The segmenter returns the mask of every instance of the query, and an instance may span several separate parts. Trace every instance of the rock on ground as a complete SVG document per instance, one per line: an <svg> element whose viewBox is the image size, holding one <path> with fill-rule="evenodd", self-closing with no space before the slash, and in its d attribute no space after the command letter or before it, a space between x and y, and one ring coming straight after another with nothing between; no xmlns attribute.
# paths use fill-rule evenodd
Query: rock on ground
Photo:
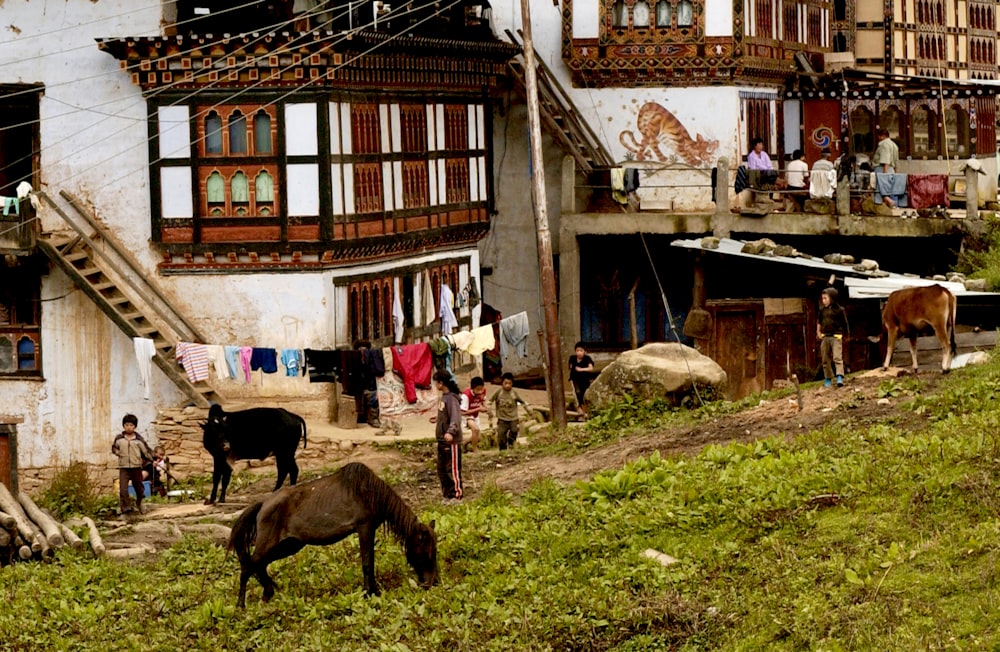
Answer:
<svg viewBox="0 0 1000 652"><path fill-rule="evenodd" d="M586 398L591 407L598 411L627 395L642 400L665 399L675 404L692 391L692 380L700 387L714 387L721 393L727 382L726 373L716 362L692 348L678 343L652 343L635 350L622 353L618 358L605 368L587 391Z"/></svg>

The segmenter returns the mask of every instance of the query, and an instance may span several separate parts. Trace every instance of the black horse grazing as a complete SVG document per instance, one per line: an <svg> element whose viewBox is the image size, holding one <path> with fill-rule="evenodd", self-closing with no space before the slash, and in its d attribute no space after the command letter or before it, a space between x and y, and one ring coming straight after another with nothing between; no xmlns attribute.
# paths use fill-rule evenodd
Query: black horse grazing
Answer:
<svg viewBox="0 0 1000 652"><path fill-rule="evenodd" d="M236 552L241 566L238 606L244 608L247 584L251 576L255 576L263 587L263 601L267 602L278 588L266 570L271 562L293 555L307 545L330 545L357 531L359 538L365 592L370 595L379 593L374 571L374 548L376 531L384 523L403 545L407 560L417 575L420 585L426 588L437 583L438 575L434 521L427 525L420 522L412 510L392 488L362 463L349 463L333 474L293 487L287 487L246 508L235 521L227 548Z"/></svg>
<svg viewBox="0 0 1000 652"><path fill-rule="evenodd" d="M220 484L219 502L225 502L225 495L233 471L228 460L253 459L262 460L274 454L277 468L276 490L282 486L287 475L292 485L296 484L299 470L294 456L300 439L306 447L306 424L303 418L282 408L256 408L226 413L218 404L213 404L210 408L207 420L203 427L203 445L214 459L212 492L204 504L213 504Z"/></svg>

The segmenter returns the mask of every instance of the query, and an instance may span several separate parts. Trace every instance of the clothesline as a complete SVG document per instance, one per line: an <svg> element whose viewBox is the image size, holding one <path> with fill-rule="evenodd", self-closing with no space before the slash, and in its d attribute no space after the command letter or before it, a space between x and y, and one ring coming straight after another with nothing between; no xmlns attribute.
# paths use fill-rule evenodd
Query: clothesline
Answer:
<svg viewBox="0 0 1000 652"><path fill-rule="evenodd" d="M209 380L213 367L218 380L237 380L241 378L247 385L252 382L252 372L259 370L264 374L277 373L279 360L288 377L308 376L310 382L335 382L339 379L347 385L351 382L349 369L357 365L356 357L363 356L367 346L356 349L313 349L257 347L179 342L175 348L176 359L192 383ZM406 345L397 344L387 348L397 349L400 355L405 349L407 358L424 358L423 348L435 362L433 366L450 370L451 351L460 351L475 357L497 347L493 324L486 324L475 329L443 335L431 341ZM521 357L527 357L526 345L529 328L526 311L498 321L501 355L506 358L512 351ZM150 363L155 354L155 348L151 339L136 337L133 341L145 398L149 399Z"/></svg>

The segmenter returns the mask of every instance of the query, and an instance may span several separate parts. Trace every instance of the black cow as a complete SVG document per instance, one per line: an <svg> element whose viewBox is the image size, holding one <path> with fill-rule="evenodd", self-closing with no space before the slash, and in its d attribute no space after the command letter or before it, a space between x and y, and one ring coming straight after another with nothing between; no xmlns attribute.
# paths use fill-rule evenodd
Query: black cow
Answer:
<svg viewBox="0 0 1000 652"><path fill-rule="evenodd" d="M277 466L277 480L275 490L281 487L287 475L292 485L296 484L299 470L294 456L300 440L306 445L306 424L303 418L282 408L255 408L227 413L219 405L215 404L210 407L207 421L202 427L204 431L203 444L214 460L212 492L205 504L216 503L217 490L221 481L220 502L225 502L225 495L233 470L228 460L251 459L262 460L274 454Z"/></svg>

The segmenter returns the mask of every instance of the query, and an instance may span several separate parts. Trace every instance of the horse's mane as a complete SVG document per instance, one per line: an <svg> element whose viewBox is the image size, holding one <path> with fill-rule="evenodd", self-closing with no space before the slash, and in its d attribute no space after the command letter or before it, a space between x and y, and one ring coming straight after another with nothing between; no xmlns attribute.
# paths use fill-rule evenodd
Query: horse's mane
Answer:
<svg viewBox="0 0 1000 652"><path fill-rule="evenodd" d="M388 528L405 548L421 524L413 511L391 486L376 475L370 468L361 463L353 462L344 466L337 472L345 489L357 500L366 506L373 513L380 514Z"/></svg>

